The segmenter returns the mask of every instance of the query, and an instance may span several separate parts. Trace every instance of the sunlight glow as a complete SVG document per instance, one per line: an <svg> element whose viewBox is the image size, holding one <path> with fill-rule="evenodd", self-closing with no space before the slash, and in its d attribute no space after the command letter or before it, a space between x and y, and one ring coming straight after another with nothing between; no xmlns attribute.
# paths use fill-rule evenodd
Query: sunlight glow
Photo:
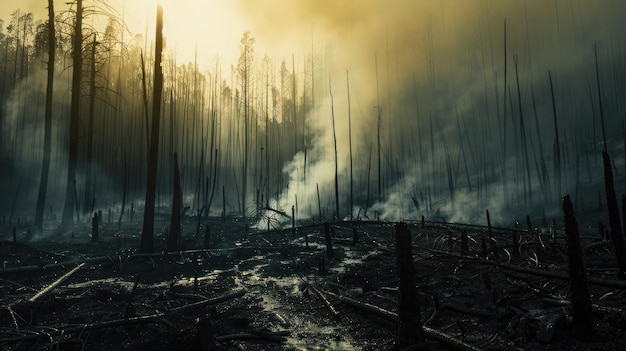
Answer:
<svg viewBox="0 0 626 351"><path fill-rule="evenodd" d="M197 49L198 64L202 67L213 67L218 54L222 63L234 62L238 54L238 43L242 34L246 29L233 1L201 0L145 0L141 1L117 0L121 9L124 5L124 16L131 32L146 35L149 41L154 37L155 16L157 4L161 4L164 12L164 26L163 33L167 38L167 50L173 50L179 62L194 62Z"/></svg>

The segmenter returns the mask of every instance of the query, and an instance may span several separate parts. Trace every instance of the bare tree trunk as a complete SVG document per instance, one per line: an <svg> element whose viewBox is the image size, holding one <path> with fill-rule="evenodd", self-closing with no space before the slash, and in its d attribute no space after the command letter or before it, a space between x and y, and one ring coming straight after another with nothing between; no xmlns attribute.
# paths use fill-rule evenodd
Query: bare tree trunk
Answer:
<svg viewBox="0 0 626 351"><path fill-rule="evenodd" d="M353 208L354 204L353 193L353 163L352 140L351 116L350 86L349 83L349 73L350 72L346 71L347 93L348 111L349 133L349 146L350 168L350 220L354 219L353 218Z"/></svg>
<svg viewBox="0 0 626 351"><path fill-rule="evenodd" d="M180 182L180 173L178 165L177 154L174 152L174 178L173 185L172 208L170 227L167 247L167 251L171 252L177 250L181 232L181 212L182 192Z"/></svg>
<svg viewBox="0 0 626 351"><path fill-rule="evenodd" d="M83 11L82 0L77 0L76 16L75 21L73 43L73 55L72 91L71 102L69 143L68 154L68 165L65 200L62 218L61 227L65 229L73 226L73 215L76 190L75 184L78 155L78 141L79 137L78 133L80 108L80 95L82 60L82 21Z"/></svg>
<svg viewBox="0 0 626 351"><path fill-rule="evenodd" d="M339 206L338 183L338 164L337 145L336 130L335 125L334 108L332 90L332 85L329 77L329 88L331 100L331 107L332 123L334 146L334 150L335 172L335 181L334 179L335 187L335 215L338 221L340 219Z"/></svg>
<svg viewBox="0 0 626 351"><path fill-rule="evenodd" d="M608 154L607 145L606 131L605 127L603 107L600 80L599 74L598 57L598 48L597 43L594 47L595 66L596 72L596 78L598 95L599 107L601 122L602 131L603 139L603 146L604 144L603 151Z"/></svg>
<svg viewBox="0 0 626 351"><path fill-rule="evenodd" d="M563 197L563 205L565 228L568 256L569 260L568 267L570 282L570 289L573 320L573 331L583 336L588 336L592 333L591 316L591 305L587 283L585 263L581 246L579 230L572 203L568 194Z"/></svg>
<svg viewBox="0 0 626 351"><path fill-rule="evenodd" d="M149 151L150 147L149 143L150 139L149 132L150 128L149 123L148 109L147 88L146 80L145 63L143 53L142 51L140 54L141 61L142 81L142 94L144 110L145 123L146 123L145 127L147 148Z"/></svg>
<svg viewBox="0 0 626 351"><path fill-rule="evenodd" d="M87 151L85 168L86 180L83 208L83 213L88 213L92 211L92 200L93 200L91 187L92 181L92 169L93 147L93 134L94 128L93 123L95 108L95 95L96 91L95 78L96 74L95 69L95 51L97 43L96 38L96 34L94 33L92 45L91 56L90 88L89 101L89 108L88 129L87 136L88 140L87 145Z"/></svg>
<svg viewBox="0 0 626 351"><path fill-rule="evenodd" d="M150 148L148 163L147 183L146 190L144 215L142 236L139 250L142 252L151 252L154 247L154 212L158 157L160 110L161 106L163 82L163 76L161 62L163 43L163 10L161 5L157 5L156 37L154 76L154 90L152 115L151 138L149 142Z"/></svg>
<svg viewBox="0 0 626 351"><path fill-rule="evenodd" d="M46 99L44 122L44 150L40 182L34 224L36 230L41 231L43 227L42 223L47 189L51 150L52 118L52 98L54 77L55 57L56 41L54 19L54 7L53 0L48 0L48 69L47 76Z"/></svg>
<svg viewBox="0 0 626 351"><path fill-rule="evenodd" d="M555 131L554 160L556 191L558 196L561 196L561 168L560 145L558 125L557 118L556 106L555 102L553 85L552 80L551 74L549 71L549 77L551 93L552 100L553 114L554 125Z"/></svg>
<svg viewBox="0 0 626 351"><path fill-rule="evenodd" d="M609 214L609 219L611 236L614 246L618 269L618 277L621 279L626 279L626 254L624 251L624 240L622 235L622 231L620 219L618 200L615 191L615 187L611 164L611 160L607 152L603 152L604 169L605 189L607 201L607 206Z"/></svg>
<svg viewBox="0 0 626 351"><path fill-rule="evenodd" d="M524 193L524 203L525 207L532 206L532 185L531 181L529 160L525 129L523 117L522 105L521 100L521 95L519 83L518 64L517 56L514 56L514 60L516 79L518 99L519 116L520 128L520 135L523 155L525 163L526 173L526 180L524 183L525 192Z"/></svg>

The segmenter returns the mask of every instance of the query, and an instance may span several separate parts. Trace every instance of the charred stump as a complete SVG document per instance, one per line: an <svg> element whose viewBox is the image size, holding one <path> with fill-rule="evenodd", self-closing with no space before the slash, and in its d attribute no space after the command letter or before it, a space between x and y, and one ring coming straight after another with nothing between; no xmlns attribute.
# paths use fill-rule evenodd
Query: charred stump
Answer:
<svg viewBox="0 0 626 351"><path fill-rule="evenodd" d="M488 235L490 240L494 239L493 238L493 233L490 219L490 215L488 210L486 210L486 214L488 229Z"/></svg>
<svg viewBox="0 0 626 351"><path fill-rule="evenodd" d="M324 231L326 247L326 251L327 257L332 257L333 255L332 241L331 239L330 226L327 220L324 223Z"/></svg>
<svg viewBox="0 0 626 351"><path fill-rule="evenodd" d="M468 252L468 237L467 230L464 229L461 233L461 252L464 254Z"/></svg>
<svg viewBox="0 0 626 351"><path fill-rule="evenodd" d="M96 213L95 211L92 220L92 242L98 242L99 238L99 219L97 211Z"/></svg>
<svg viewBox="0 0 626 351"><path fill-rule="evenodd" d="M415 274L415 270L411 246L411 239L409 230L407 224L403 222L398 222L395 227L395 232L397 259L397 270L399 277L398 310L398 329L396 343L396 349L402 349L423 342L424 338L420 323L420 307L417 290L414 279Z"/></svg>
<svg viewBox="0 0 626 351"><path fill-rule="evenodd" d="M626 231L626 195L624 194L622 194L622 217L623 223L622 230L625 231Z"/></svg>
<svg viewBox="0 0 626 351"><path fill-rule="evenodd" d="M295 238L295 230L296 232L295 225L295 208L296 207L292 206L292 239Z"/></svg>
<svg viewBox="0 0 626 351"><path fill-rule="evenodd" d="M495 258L498 258L498 254L497 249L498 249L496 240L495 240L493 236L493 232L490 218L490 214L488 210L486 210L486 214L487 220L488 230L489 248L491 252ZM485 254L485 257L487 257L487 254Z"/></svg>
<svg viewBox="0 0 626 351"><path fill-rule="evenodd" d="M568 266L571 295L571 303L573 318L573 330L574 334L584 337L590 336L592 332L591 319L592 308L586 278L586 273L577 221L569 194L563 197L563 207L568 258Z"/></svg>
<svg viewBox="0 0 626 351"><path fill-rule="evenodd" d="M519 236L517 232L518 231L513 231L513 238L512 255L517 258L519 258L520 254L519 245Z"/></svg>

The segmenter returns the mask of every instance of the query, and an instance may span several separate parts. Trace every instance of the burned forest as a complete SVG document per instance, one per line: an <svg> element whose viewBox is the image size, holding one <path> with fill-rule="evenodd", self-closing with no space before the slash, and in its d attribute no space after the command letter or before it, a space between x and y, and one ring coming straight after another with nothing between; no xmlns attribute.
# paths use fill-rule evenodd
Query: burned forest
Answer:
<svg viewBox="0 0 626 351"><path fill-rule="evenodd" d="M229 1L177 0L2 1L0 12L0 350L626 350L626 23L626 3L619 1L403 0L237 0Z"/></svg>

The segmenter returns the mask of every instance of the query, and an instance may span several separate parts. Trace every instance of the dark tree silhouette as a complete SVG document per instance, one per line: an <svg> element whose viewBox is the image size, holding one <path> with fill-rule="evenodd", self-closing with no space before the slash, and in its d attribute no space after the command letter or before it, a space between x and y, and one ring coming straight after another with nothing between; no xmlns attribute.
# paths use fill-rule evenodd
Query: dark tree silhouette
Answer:
<svg viewBox="0 0 626 351"><path fill-rule="evenodd" d="M174 152L174 173L173 190L172 209L169 234L167 246L167 251L171 252L176 250L180 239L181 229L181 215L182 195L182 191L180 181L180 172L179 170L177 154Z"/></svg>
<svg viewBox="0 0 626 351"><path fill-rule="evenodd" d="M77 0L76 5L76 12L74 28L72 60L73 64L72 79L72 89L70 113L70 126L68 156L68 165L65 200L62 217L61 228L66 229L73 226L73 219L74 205L76 193L76 175L78 155L80 100L81 71L82 67L82 21L83 9L82 0Z"/></svg>
<svg viewBox="0 0 626 351"><path fill-rule="evenodd" d="M44 212L50 164L52 119L52 107L55 58L56 42L55 33L53 0L48 0L48 64L46 95L44 123L44 150L38 196L35 215L34 225L36 230L42 231L43 214Z"/></svg>
<svg viewBox="0 0 626 351"><path fill-rule="evenodd" d="M250 133L249 130L249 116L250 98L249 93L251 73L253 58L253 50L254 38L251 37L249 32L245 32L240 42L240 48L241 52L238 63L237 69L241 79L243 97L244 115L244 147L243 151L242 184L241 201L243 219L246 220L246 206L247 184L248 165Z"/></svg>
<svg viewBox="0 0 626 351"><path fill-rule="evenodd" d="M163 10L161 5L157 5L157 12L155 55L154 76L154 91L152 111L152 118L150 146L148 162L147 184L146 189L143 228L139 250L142 252L151 252L154 247L154 229L155 199L157 172L160 122L160 113L163 85L163 74L161 65L162 61L163 37Z"/></svg>

